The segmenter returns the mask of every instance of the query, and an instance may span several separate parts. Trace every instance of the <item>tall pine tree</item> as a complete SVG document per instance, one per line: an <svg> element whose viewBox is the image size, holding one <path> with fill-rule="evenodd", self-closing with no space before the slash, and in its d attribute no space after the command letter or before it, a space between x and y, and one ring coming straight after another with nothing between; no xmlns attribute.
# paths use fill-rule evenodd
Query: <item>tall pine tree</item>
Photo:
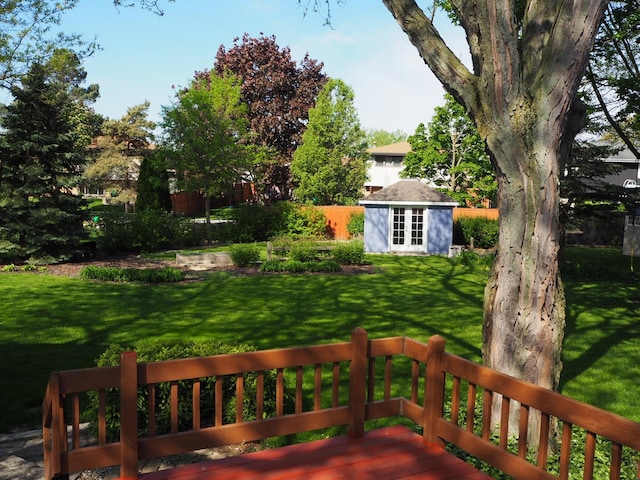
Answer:
<svg viewBox="0 0 640 480"><path fill-rule="evenodd" d="M67 260L78 249L83 230L81 211L82 199L71 193L73 182L79 174L84 160L76 126L69 119L72 101L68 95L61 94L42 65L35 64L24 77L21 85L11 89L14 100L6 109L0 118L3 131L0 146L0 259L4 261L17 261L22 260L48 262Z"/></svg>

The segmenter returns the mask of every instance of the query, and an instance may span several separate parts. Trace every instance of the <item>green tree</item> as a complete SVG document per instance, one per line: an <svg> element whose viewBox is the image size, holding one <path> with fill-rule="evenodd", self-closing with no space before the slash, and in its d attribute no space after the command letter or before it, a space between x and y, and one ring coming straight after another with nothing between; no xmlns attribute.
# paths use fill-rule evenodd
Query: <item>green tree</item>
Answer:
<svg viewBox="0 0 640 480"><path fill-rule="evenodd" d="M436 108L428 127L420 124L413 135L408 138L413 150L407 154L404 163L405 167L401 175L405 177L429 179L440 190L446 193L463 205L481 206L483 199L494 200L497 188L494 171L489 158L485 151L485 145L474 124L460 104L450 94L445 94L445 104Z"/></svg>
<svg viewBox="0 0 640 480"><path fill-rule="evenodd" d="M640 12L637 0L625 0L623 1L611 1L606 9L603 22L599 29L594 48L592 52L586 76L588 83L585 89L588 98L596 107L595 117L605 125L629 148L636 157L640 159L640 84L640 50L637 46L640 42Z"/></svg>
<svg viewBox="0 0 640 480"><path fill-rule="evenodd" d="M207 238L210 239L210 200L228 191L236 181L240 180L249 167L246 149L242 142L247 135L248 127L247 107L241 100L240 80L231 74L219 76L212 72L207 79L198 74L187 89L178 93L175 104L163 108L162 126L164 130L163 148L170 167L175 173L178 189L199 192L205 199L205 209L207 229Z"/></svg>
<svg viewBox="0 0 640 480"><path fill-rule="evenodd" d="M105 189L111 189L113 201L123 203L127 212L131 203L135 202L137 194L137 180L141 163L144 158L149 155L155 123L147 119L148 113L149 101L128 109L126 114L120 120L107 120L102 124L100 134L95 140L95 161L86 167L84 174L87 180L101 183Z"/></svg>
<svg viewBox="0 0 640 480"><path fill-rule="evenodd" d="M78 248L84 232L81 213L82 199L70 192L84 162L84 149L75 124L68 117L72 100L69 96L60 94L60 86L48 81L47 72L44 66L35 63L20 85L10 88L14 99L0 118L3 131L0 147L0 256L5 260L16 259L49 262L69 259Z"/></svg>
<svg viewBox="0 0 640 480"><path fill-rule="evenodd" d="M292 190L291 175L289 167L293 153L299 145L308 120L308 111L315 103L317 95L328 79L322 72L323 64L310 58L308 54L297 64L293 61L289 47L280 48L276 42L275 36L254 38L245 33L241 40L236 38L232 47L228 49L221 45L216 56L215 71L220 75L227 71L241 78L242 100L247 105L250 124L251 142L260 148L260 155L252 170L252 180L262 200L271 201L290 199ZM209 72L198 73L208 79Z"/></svg>
<svg viewBox="0 0 640 480"><path fill-rule="evenodd" d="M159 152L154 152L153 154L145 157L141 163L137 185L137 190L136 211L144 211L148 210L163 211L171 212L172 208L171 197L169 187L169 175L167 169L166 161Z"/></svg>
<svg viewBox="0 0 640 480"><path fill-rule="evenodd" d="M316 106L309 111L309 123L302 137L302 143L295 151L291 168L294 179L298 185L294 192L297 199L301 201L324 205L331 204L355 204L362 195L362 191L366 177L366 161L368 157L365 136L361 128L355 107L353 90L341 80L330 79L318 95Z"/></svg>
<svg viewBox="0 0 640 480"><path fill-rule="evenodd" d="M367 145L371 148L379 147L408 140L408 135L404 132L400 130L392 131L387 131L379 129L368 129L366 132L366 137Z"/></svg>
<svg viewBox="0 0 640 480"><path fill-rule="evenodd" d="M382 0L426 63L447 90L466 110L474 120L495 167L499 188L500 233L495 260L485 292L483 339L483 358L488 366L547 388L557 389L561 368L561 354L565 317L565 300L559 276L558 255L560 244L559 211L559 165L584 121L584 115L576 107L576 96L608 0L569 2L523 0L514 2L450 0L448 4L465 33L472 59L472 70L468 68L445 42L429 16L412 0ZM537 416L532 426L531 438L537 438ZM511 427L517 426L515 414L511 419ZM496 410L494 418L501 418Z"/></svg>

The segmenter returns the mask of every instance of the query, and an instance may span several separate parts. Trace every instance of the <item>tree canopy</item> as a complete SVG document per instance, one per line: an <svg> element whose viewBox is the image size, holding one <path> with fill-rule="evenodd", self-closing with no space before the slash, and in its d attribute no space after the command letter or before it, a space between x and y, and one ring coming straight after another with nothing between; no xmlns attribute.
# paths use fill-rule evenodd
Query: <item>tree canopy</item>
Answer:
<svg viewBox="0 0 640 480"><path fill-rule="evenodd" d="M229 191L235 182L240 180L249 167L247 151L243 141L247 138L249 125L246 104L242 101L240 79L232 74L218 75L211 71L207 79L198 74L186 89L178 93L174 104L163 108L161 125L164 131L162 147L171 168L174 172L178 188L188 191L201 193L204 197L208 226L209 220L210 199Z"/></svg>
<svg viewBox="0 0 640 480"><path fill-rule="evenodd" d="M79 250L79 243L83 233L81 209L83 203L81 197L71 194L84 162L84 146L76 125L70 120L69 113L73 99L60 93L65 90L48 76L46 66L34 64L19 85L14 85L11 89L14 100L3 113L0 124L4 130L0 138L0 258L7 260L29 260L35 262L48 262L66 260Z"/></svg>
<svg viewBox="0 0 640 480"><path fill-rule="evenodd" d="M151 154L149 149L154 137L152 132L156 124L148 119L149 102L145 102L129 108L124 116L117 120L108 120L103 123L92 150L95 155L95 161L87 166L84 173L85 177L90 181L101 183L105 189L110 189L113 200L124 204L127 210L130 203L135 203L137 192L137 180L142 159Z"/></svg>
<svg viewBox="0 0 640 480"><path fill-rule="evenodd" d="M293 153L300 143L302 134L308 121L308 111L315 103L318 93L326 82L326 77L322 72L323 64L310 58L308 54L297 64L292 58L289 47L280 48L276 42L275 36L254 38L245 33L241 39L235 39L233 46L227 49L222 44L217 52L214 69L219 76L227 71L237 76L241 81L242 100L248 106L248 115L250 122L251 142L262 147L266 147L275 153L275 160L260 163L260 172L256 177L264 199L269 200L287 199L291 194L291 180L287 165L290 163ZM210 73L204 71L196 75L206 79Z"/></svg>
<svg viewBox="0 0 640 480"><path fill-rule="evenodd" d="M322 205L341 204L354 204L361 197L366 177L366 161L368 157L365 136L361 128L355 107L353 90L341 80L329 79L318 96L316 106L309 111L309 124L302 138L302 143L295 152L291 168L296 183L295 196L298 200Z"/></svg>
<svg viewBox="0 0 640 480"><path fill-rule="evenodd" d="M462 205L480 206L485 199L494 200L497 188L494 170L485 151L485 145L478 132L473 121L469 118L464 109L451 95L445 94L445 105L435 108L434 115L426 128L422 123L409 139L412 149L406 156L402 176L407 177L427 179Z"/></svg>

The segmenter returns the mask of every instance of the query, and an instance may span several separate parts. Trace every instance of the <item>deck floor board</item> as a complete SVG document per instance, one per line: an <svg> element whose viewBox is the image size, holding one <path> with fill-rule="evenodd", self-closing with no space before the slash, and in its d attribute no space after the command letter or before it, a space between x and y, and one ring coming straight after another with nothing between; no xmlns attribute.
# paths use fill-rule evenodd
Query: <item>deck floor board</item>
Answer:
<svg viewBox="0 0 640 480"><path fill-rule="evenodd" d="M141 480L234 480L249 479L272 480L334 480L338 479L383 480L417 479L434 480L490 480L489 476L481 473L472 466L441 449L429 449L423 445L422 438L405 427L398 426L368 431L362 438L354 439L344 436L261 451L234 457L188 465L142 475Z"/></svg>

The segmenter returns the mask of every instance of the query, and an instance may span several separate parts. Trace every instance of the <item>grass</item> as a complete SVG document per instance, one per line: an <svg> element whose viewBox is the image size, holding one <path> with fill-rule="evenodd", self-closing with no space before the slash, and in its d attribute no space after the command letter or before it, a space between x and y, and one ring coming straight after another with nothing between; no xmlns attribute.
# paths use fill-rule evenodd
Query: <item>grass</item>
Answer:
<svg viewBox="0 0 640 480"><path fill-rule="evenodd" d="M155 285L98 283L34 273L0 273L0 287L3 293L0 315L0 377L4 383L0 391L0 431L39 421L39 408L50 371L94 366L96 358L113 342L129 347L144 339L213 339L232 344L247 343L262 349L346 341L352 329L361 325L374 338L405 335L424 341L437 332L445 337L449 351L480 362L482 301L486 270L454 265L442 257L369 256L380 272L372 275L292 275L236 277L228 273L215 273L198 283ZM565 279L568 306L562 390L569 395L639 421L640 413L635 407L640 350L637 346L640 326L636 321L640 288L637 281L577 280ZM615 250L592 250L592 254L609 264L617 257L630 261Z"/></svg>

